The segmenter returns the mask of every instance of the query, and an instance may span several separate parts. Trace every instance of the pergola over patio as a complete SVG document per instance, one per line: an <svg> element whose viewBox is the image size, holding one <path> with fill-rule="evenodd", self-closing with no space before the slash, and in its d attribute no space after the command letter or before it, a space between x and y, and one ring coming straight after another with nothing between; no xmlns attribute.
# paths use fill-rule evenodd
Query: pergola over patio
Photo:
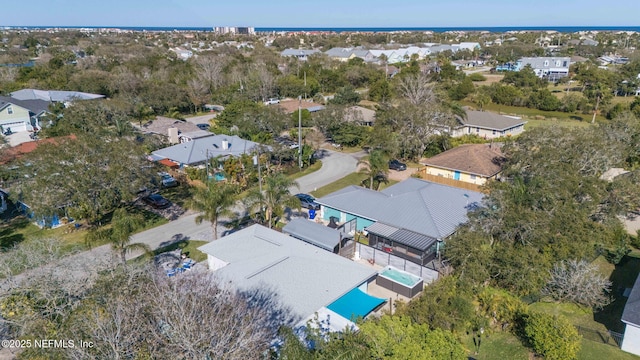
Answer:
<svg viewBox="0 0 640 360"><path fill-rule="evenodd" d="M369 245L373 247L393 254L419 264L424 265L433 259L436 255L438 239L405 229L400 228L379 222L376 222L365 229L369 234Z"/></svg>

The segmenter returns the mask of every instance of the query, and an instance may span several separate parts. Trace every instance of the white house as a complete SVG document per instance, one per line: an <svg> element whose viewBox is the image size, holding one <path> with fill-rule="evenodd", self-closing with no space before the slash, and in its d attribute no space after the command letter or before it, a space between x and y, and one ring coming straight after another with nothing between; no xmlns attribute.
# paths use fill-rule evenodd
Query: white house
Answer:
<svg viewBox="0 0 640 360"><path fill-rule="evenodd" d="M639 286L640 279L640 275L636 280L627 300L621 319L625 326L624 336L621 347L622 350L640 356L640 284Z"/></svg>

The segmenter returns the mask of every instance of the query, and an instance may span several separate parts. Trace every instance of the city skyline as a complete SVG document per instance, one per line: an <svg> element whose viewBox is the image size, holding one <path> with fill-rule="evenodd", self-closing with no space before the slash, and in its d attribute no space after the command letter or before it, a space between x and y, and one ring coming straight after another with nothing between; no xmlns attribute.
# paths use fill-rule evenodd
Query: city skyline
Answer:
<svg viewBox="0 0 640 360"><path fill-rule="evenodd" d="M570 0L562 2L550 0L539 0L534 3L513 2L507 3L502 0L486 0L481 2L470 0L455 0L446 2L403 0L392 2L376 0L348 2L331 0L322 2L303 0L281 0L276 3L252 0L241 2L217 3L204 0L179 1L175 0L140 0L132 1L114 0L107 2L68 0L55 1L55 7L50 0L33 0L29 2L12 2L3 5L3 13L8 14L27 14L23 16L13 16L11 20L0 21L0 26L128 26L191 27L239 26L264 27L491 27L548 26L640 26L637 14L640 9L640 3L636 0L619 0L614 9L609 3L592 0Z"/></svg>

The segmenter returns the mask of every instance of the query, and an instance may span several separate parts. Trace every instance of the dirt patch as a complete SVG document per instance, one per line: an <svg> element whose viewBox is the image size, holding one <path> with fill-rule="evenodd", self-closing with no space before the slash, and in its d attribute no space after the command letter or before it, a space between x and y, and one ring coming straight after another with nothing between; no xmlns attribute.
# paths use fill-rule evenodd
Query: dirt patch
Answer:
<svg viewBox="0 0 640 360"><path fill-rule="evenodd" d="M406 169L408 170L403 171L389 170L389 179L392 180L400 182L401 181L405 180L411 176L412 174L416 173L418 169L416 168L410 168L410 167Z"/></svg>
<svg viewBox="0 0 640 360"><path fill-rule="evenodd" d="M502 74L496 74L482 73L483 76L485 76L486 80L478 82L474 82L474 84L478 86L487 85L491 85L491 84L500 82L503 79L504 75Z"/></svg>

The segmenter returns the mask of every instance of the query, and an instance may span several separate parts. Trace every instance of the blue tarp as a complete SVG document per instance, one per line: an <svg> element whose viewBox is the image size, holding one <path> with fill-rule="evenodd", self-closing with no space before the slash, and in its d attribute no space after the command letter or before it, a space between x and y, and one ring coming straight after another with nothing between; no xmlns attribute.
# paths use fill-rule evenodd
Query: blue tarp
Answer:
<svg viewBox="0 0 640 360"><path fill-rule="evenodd" d="M387 300L368 295L358 288L355 288L337 300L330 304L327 308L347 319L352 320L352 321L359 317L364 317Z"/></svg>

